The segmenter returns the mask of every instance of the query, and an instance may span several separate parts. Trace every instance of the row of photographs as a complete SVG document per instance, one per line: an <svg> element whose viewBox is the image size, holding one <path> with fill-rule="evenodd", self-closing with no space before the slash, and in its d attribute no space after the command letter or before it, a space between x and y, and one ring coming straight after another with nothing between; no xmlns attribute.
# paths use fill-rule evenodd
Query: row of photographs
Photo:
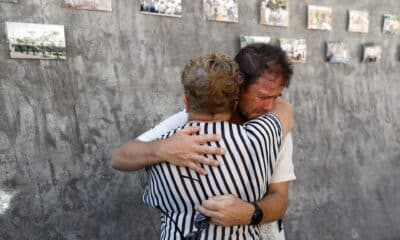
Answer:
<svg viewBox="0 0 400 240"><path fill-rule="evenodd" d="M286 27L289 25L289 9L288 0L260 0L260 24L275 26ZM238 22L238 0L203 0L203 5L205 18L211 21L234 22ZM182 11L182 0L140 0L140 12L147 14L151 14L175 17L181 17ZM332 25L333 19L332 12L332 8L324 6L308 5L308 29L317 30L332 30ZM68 8L92 10L112 11L112 4L111 0L63 0L63 6ZM369 29L369 15L368 11L349 10L348 14L349 18L348 25L348 32L368 33ZM384 20L382 32L390 34L400 34L400 15L384 14L383 17ZM19 0L0 0L0 1L7 2L17 3Z"/></svg>
<svg viewBox="0 0 400 240"><path fill-rule="evenodd" d="M293 63L306 63L307 54L307 50L306 39L283 38L279 38L278 41L281 48L285 51L287 55L289 60ZM326 61L329 63L337 63L348 64L351 60L348 46L345 42L339 41L328 41L327 44ZM382 56L382 47L375 43L370 42L363 44L363 53L362 62L366 63L370 63L379 62ZM241 48L253 43L263 43L272 44L272 38L267 36L249 36L241 35L240 38L240 44Z"/></svg>
<svg viewBox="0 0 400 240"><path fill-rule="evenodd" d="M64 26L60 25L37 24L12 22L6 22L7 39L9 44L10 57L18 59L59 59L63 60L67 59L66 43ZM305 39L299 39L281 38L279 41L281 48L287 53L289 60L295 63L306 63L307 47ZM326 60L331 63L349 63L350 57L348 46L343 42L328 42L327 53ZM382 47L373 43L364 44L364 53L363 62L377 62L381 59L382 53ZM247 36L243 35L239 37L241 48L251 43L271 43L272 38L265 36Z"/></svg>

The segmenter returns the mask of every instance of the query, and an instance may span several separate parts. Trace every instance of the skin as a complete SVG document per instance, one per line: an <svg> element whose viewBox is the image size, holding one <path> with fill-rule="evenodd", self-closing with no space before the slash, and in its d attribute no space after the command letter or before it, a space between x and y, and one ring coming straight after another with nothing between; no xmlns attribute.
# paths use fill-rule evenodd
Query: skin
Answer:
<svg viewBox="0 0 400 240"><path fill-rule="evenodd" d="M241 93L238 109L233 116L233 122L242 123L249 119L257 117L268 112L273 111L279 101L277 97L281 96L284 88L283 83L283 79L281 75L271 74L265 72L255 82L247 86ZM242 225L246 225L251 223L251 218L255 210L253 205L233 195L223 195L213 197L205 201L200 205L196 206L196 210L210 217L212 222L219 225L225 226ZM257 202L264 214L261 224L267 223L281 219L284 215L287 209L288 201L289 181L286 182L272 183L268 186L268 194L262 199Z"/></svg>
<svg viewBox="0 0 400 240"><path fill-rule="evenodd" d="M207 172L199 166L199 163L205 164L217 167L219 163L204 157L204 154L215 154L220 155L224 153L223 149L207 147L206 142L219 140L219 135L191 136L200 130L194 127L183 130L168 139L146 143L135 140L124 145L113 152L112 159L112 167L119 170L126 171L134 171L155 164L166 161L179 166L186 166L194 170L200 174L207 174ZM284 89L283 84L282 76L265 72L258 78L256 82L247 86L241 93L237 111L233 113L231 121L240 124L250 119L274 110ZM232 195L225 195L221 196L216 196L205 201L200 205L196 206L196 210L210 217L212 222L219 225L226 226L241 225L250 224L254 209L253 205L238 198ZM268 186L268 193L264 198L257 202L264 214L263 219L261 223L267 223L281 219L287 210L289 182L281 182L279 183L273 183Z"/></svg>
<svg viewBox="0 0 400 240"><path fill-rule="evenodd" d="M240 115L240 120L242 123L250 119L252 119L264 114L272 111L276 103L276 99L282 95L283 88L283 80L281 75L271 74L266 72L260 76L255 83L249 85L241 92L240 99L238 106L238 110L235 114Z"/></svg>

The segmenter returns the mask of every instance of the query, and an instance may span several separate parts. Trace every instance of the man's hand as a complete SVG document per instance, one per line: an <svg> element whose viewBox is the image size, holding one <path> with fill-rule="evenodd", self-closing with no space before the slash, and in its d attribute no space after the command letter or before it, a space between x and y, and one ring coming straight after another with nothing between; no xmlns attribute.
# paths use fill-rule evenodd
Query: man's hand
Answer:
<svg viewBox="0 0 400 240"><path fill-rule="evenodd" d="M199 164L214 166L219 166L218 161L205 157L204 154L209 154L220 155L224 154L224 150L220 148L208 146L206 142L215 142L220 140L220 136L214 134L206 135L192 135L199 131L199 127L190 127L180 131L171 137L158 142L156 150L158 156L172 164L179 166L186 166L201 174L207 174L205 169L201 168Z"/></svg>
<svg viewBox="0 0 400 240"><path fill-rule="evenodd" d="M210 217L212 222L215 224L227 227L237 225L247 225L251 223L252 215L254 211L254 207L252 204L242 200L234 195L219 195L211 198L202 202L202 204L195 207L197 211L205 215Z"/></svg>

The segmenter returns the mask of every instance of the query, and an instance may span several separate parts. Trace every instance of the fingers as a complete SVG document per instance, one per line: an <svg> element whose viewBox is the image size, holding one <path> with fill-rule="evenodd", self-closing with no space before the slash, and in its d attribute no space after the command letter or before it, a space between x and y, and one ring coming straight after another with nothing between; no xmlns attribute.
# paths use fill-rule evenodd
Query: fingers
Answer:
<svg viewBox="0 0 400 240"><path fill-rule="evenodd" d="M216 167L220 165L221 164L217 161L210 158L205 157L201 155L197 155L197 154L192 157L192 160L198 163L202 164Z"/></svg>
<svg viewBox="0 0 400 240"><path fill-rule="evenodd" d="M206 144L208 142L216 142L221 140L221 137L219 135L215 134L209 134L205 135L202 135L196 136L196 142L199 144Z"/></svg>
<svg viewBox="0 0 400 240"><path fill-rule="evenodd" d="M190 162L187 164L187 168L188 167L198 173L202 175L206 175L207 173L207 171L199 166L195 163L194 162Z"/></svg>
<svg viewBox="0 0 400 240"><path fill-rule="evenodd" d="M213 200L217 201L233 198L235 198L235 196L231 194L227 194L223 195L218 195L210 197L209 200Z"/></svg>
<svg viewBox="0 0 400 240"><path fill-rule="evenodd" d="M211 218L214 218L219 219L220 217L220 213L217 211L211 210L205 207L204 204L202 205L197 205L195 208L195 210Z"/></svg>
<svg viewBox="0 0 400 240"><path fill-rule="evenodd" d="M200 146L196 146L195 150L196 150L198 154L206 154L221 155L225 154L225 152L223 148L215 147L204 145L198 145Z"/></svg>
<svg viewBox="0 0 400 240"><path fill-rule="evenodd" d="M179 131L179 133L187 135L191 135L196 133L199 132L200 128L198 127L189 127L187 128L186 128L182 130Z"/></svg>

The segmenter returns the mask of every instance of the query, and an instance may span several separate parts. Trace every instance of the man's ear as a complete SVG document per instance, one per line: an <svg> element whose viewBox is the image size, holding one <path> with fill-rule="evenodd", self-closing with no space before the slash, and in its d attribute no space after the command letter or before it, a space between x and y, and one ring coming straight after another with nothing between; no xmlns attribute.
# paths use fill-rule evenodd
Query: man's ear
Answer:
<svg viewBox="0 0 400 240"><path fill-rule="evenodd" d="M189 112L190 108L190 103L189 96L185 95L184 98L184 102L186 110L186 112Z"/></svg>

